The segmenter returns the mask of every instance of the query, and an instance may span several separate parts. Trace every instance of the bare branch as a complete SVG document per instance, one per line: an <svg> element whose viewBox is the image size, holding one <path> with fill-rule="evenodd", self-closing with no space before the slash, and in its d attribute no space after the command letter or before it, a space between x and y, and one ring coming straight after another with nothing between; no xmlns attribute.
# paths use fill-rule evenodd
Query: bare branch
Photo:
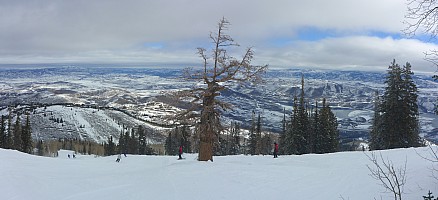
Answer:
<svg viewBox="0 0 438 200"><path fill-rule="evenodd" d="M438 33L438 0L408 0L407 8L407 12L405 16L405 20L404 23L406 26L404 30L402 30L407 37L414 37L419 31L423 34L429 35L430 40L436 40ZM438 53L435 49L425 53L425 60L430 62L436 66L438 71ZM433 78L438 80L438 75L434 75Z"/></svg>
<svg viewBox="0 0 438 200"><path fill-rule="evenodd" d="M437 35L438 31L438 8L436 0L408 0L408 8L407 13L405 16L406 20L404 22L407 26L403 31L407 36L411 37L415 36L418 31L420 31L425 34L430 34L431 39L435 39Z"/></svg>
<svg viewBox="0 0 438 200"><path fill-rule="evenodd" d="M370 176L379 181L383 187L391 192L394 196L394 200L402 200L403 188L406 183L406 171L407 159L406 159L403 167L396 169L391 161L387 160L383 158L382 154L380 154L380 162L375 153L371 153L371 156L365 153L365 154L372 163L375 168L371 167L368 164L367 166L370 172Z"/></svg>

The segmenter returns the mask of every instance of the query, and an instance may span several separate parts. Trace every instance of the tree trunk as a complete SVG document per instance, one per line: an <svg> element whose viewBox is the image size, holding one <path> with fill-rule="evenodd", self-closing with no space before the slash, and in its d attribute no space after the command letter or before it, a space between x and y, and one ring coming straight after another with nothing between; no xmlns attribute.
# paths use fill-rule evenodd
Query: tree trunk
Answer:
<svg viewBox="0 0 438 200"><path fill-rule="evenodd" d="M204 111L201 117L201 121L200 130L201 131L200 136L200 140L199 155L198 160L201 161L206 161L210 160L213 161L213 145L215 133L213 128L214 126L213 124L215 120L214 119L214 113L208 113Z"/></svg>
<svg viewBox="0 0 438 200"><path fill-rule="evenodd" d="M198 161L206 161L210 160L213 161L213 145L215 134L216 129L218 120L215 119L214 106L214 100L215 90L209 91L205 94L203 102L204 104L203 109L201 114L200 129L200 141L199 154Z"/></svg>

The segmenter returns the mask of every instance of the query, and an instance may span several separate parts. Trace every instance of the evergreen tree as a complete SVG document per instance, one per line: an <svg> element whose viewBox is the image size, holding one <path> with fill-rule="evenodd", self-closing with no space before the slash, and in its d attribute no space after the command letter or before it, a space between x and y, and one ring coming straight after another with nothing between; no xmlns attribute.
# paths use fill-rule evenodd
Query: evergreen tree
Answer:
<svg viewBox="0 0 438 200"><path fill-rule="evenodd" d="M283 148L284 155L285 154L297 154L298 152L296 142L297 141L299 136L298 135L297 129L298 125L298 105L297 101L298 101L297 97L294 97L293 104L293 108L291 116L290 122L286 129L286 134L284 138L285 138L284 145L279 148Z"/></svg>
<svg viewBox="0 0 438 200"><path fill-rule="evenodd" d="M88 155L94 154L92 153L93 151L92 144L90 141L88 144ZM111 137L112 137L112 136L111 135Z"/></svg>
<svg viewBox="0 0 438 200"><path fill-rule="evenodd" d="M231 124L231 139L230 154L232 155L236 155L240 153L240 127L239 123L235 122Z"/></svg>
<svg viewBox="0 0 438 200"><path fill-rule="evenodd" d="M38 152L37 155L42 156L44 156L44 151L45 153L44 149L44 145L42 140L38 140L40 141L37 141L36 146Z"/></svg>
<svg viewBox="0 0 438 200"><path fill-rule="evenodd" d="M13 147L13 140L12 123L12 118L11 109L9 108L8 118L7 127L7 134L5 148L12 149L13 149L14 145Z"/></svg>
<svg viewBox="0 0 438 200"><path fill-rule="evenodd" d="M105 154L106 156L115 155L116 151L115 153L115 145L113 141L113 137L111 135L109 139L108 137L108 141L106 145L104 146L106 146L105 150Z"/></svg>
<svg viewBox="0 0 438 200"><path fill-rule="evenodd" d="M86 155L87 153L87 144L84 142L82 146L83 146L82 150L82 154Z"/></svg>
<svg viewBox="0 0 438 200"><path fill-rule="evenodd" d="M260 112L258 115L256 127L256 136L255 134L256 146L255 153L256 155L261 154L263 154L263 149L262 132L261 119Z"/></svg>
<svg viewBox="0 0 438 200"><path fill-rule="evenodd" d="M22 128L20 122L20 117L17 113L16 121L14 126L13 135L13 149L17 150L22 151L22 139L21 135L22 131L21 130Z"/></svg>
<svg viewBox="0 0 438 200"><path fill-rule="evenodd" d="M299 104L296 111L294 109L294 115L295 127L293 131L293 144L296 148L296 154L305 154L310 152L311 145L313 145L308 141L310 141L309 128L309 124L308 115L307 111L305 107L304 94L305 96L304 89L304 76L302 76L302 80L301 95L299 100Z"/></svg>
<svg viewBox="0 0 438 200"><path fill-rule="evenodd" d="M188 127L184 125L184 126L181 127L180 132L180 145L184 146L183 147L183 152L186 153L191 153L192 151L192 146L190 141L191 135L191 133L189 127Z"/></svg>
<svg viewBox="0 0 438 200"><path fill-rule="evenodd" d="M119 154L123 153L123 152L125 149L125 142L124 138L123 129L122 129L119 136L119 141L117 145L117 149L115 153Z"/></svg>
<svg viewBox="0 0 438 200"><path fill-rule="evenodd" d="M266 135L262 136L261 141L261 154L264 155L270 155L273 148L272 147L273 142L270 134L264 134Z"/></svg>
<svg viewBox="0 0 438 200"><path fill-rule="evenodd" d="M419 117L417 99L418 95L417 94L418 91L412 79L413 72L411 70L411 66L408 62L402 69L394 60L388 68L388 74L385 81L386 87L380 105L375 106L378 112L375 116L371 132L371 149L386 149L411 147L420 145L419 138L419 130L418 119Z"/></svg>
<svg viewBox="0 0 438 200"><path fill-rule="evenodd" d="M231 147L231 141L232 143L231 136L231 130L232 128L231 126L229 130L225 132L225 138L226 142L225 151L226 155L230 155ZM230 125L232 126L232 124Z"/></svg>
<svg viewBox="0 0 438 200"><path fill-rule="evenodd" d="M191 153L192 151L192 145L190 141L191 135L190 129L186 126L180 126L182 127L177 127L171 131L170 130L167 139L166 137L165 146L166 154L169 155L177 155L179 150L179 146L183 146L183 152L187 153ZM224 144L224 143L220 141L219 146L216 147L215 151L216 153L221 152L222 152L221 147L221 143Z"/></svg>
<svg viewBox="0 0 438 200"><path fill-rule="evenodd" d="M322 126L322 120L320 115L318 111L318 103L316 100L315 105L315 110L312 115L311 120L311 131L313 134L313 151L311 152L318 153L322 153L326 152L324 150L325 143L324 145L324 130Z"/></svg>
<svg viewBox="0 0 438 200"><path fill-rule="evenodd" d="M137 130L138 134L139 151L139 154L142 155L146 155L147 144L146 131L143 127L144 126L139 125Z"/></svg>
<svg viewBox="0 0 438 200"><path fill-rule="evenodd" d="M248 152L248 153L252 155L256 155L257 143L256 127L255 123L254 114L255 116L254 110L252 114L252 119L251 126L249 132Z"/></svg>
<svg viewBox="0 0 438 200"><path fill-rule="evenodd" d="M5 124L5 118L2 114L0 124L0 148L6 148L7 144L6 146L7 140L6 142L7 136Z"/></svg>
<svg viewBox="0 0 438 200"><path fill-rule="evenodd" d="M332 112L330 107L324 98L323 101L323 107L321 111L321 119L320 119L323 132L323 136L322 137L324 142L323 147L323 153L337 152L339 149L339 132L337 128L338 125L336 117L333 112Z"/></svg>
<svg viewBox="0 0 438 200"><path fill-rule="evenodd" d="M128 152L129 141L130 139L129 129L126 130L125 129L122 135L122 137L123 145L121 149L122 151L119 153L123 154L127 154Z"/></svg>
<svg viewBox="0 0 438 200"><path fill-rule="evenodd" d="M309 105L306 104L304 99L305 95L304 90L304 77L302 77L301 84L301 93L300 98L294 97L293 104L293 110L291 116L290 122L287 124L283 122L284 130L285 134L281 138L280 152L286 154L325 153L338 151L339 141L339 133L337 129L337 120L334 114L328 104L327 105L324 98L323 101L323 107L320 111L316 102L315 108L309 111Z"/></svg>
<svg viewBox="0 0 438 200"><path fill-rule="evenodd" d="M169 131L167 138L166 136L165 145L165 150L167 155L175 155L175 151L176 151L173 145L172 131Z"/></svg>
<svg viewBox="0 0 438 200"><path fill-rule="evenodd" d="M214 150L214 155L217 156L221 156L228 155L227 148L227 138L225 136L221 135L220 135L218 139L219 139L219 143L216 146Z"/></svg>
<svg viewBox="0 0 438 200"><path fill-rule="evenodd" d="M125 131L125 129L123 129L123 132L121 134L121 139L119 140L120 146L119 150L120 152L118 153L123 154L129 153L128 152L128 148L130 137L129 131Z"/></svg>
<svg viewBox="0 0 438 200"><path fill-rule="evenodd" d="M286 113L285 109L284 107L283 114L282 126L282 130L279 140L279 146L280 146L279 150L279 154L285 154L285 147L284 149L286 142L286 127L287 129Z"/></svg>
<svg viewBox="0 0 438 200"><path fill-rule="evenodd" d="M381 105L383 105L379 96L378 92L377 91L375 95L374 106L374 112L370 134L370 149L377 150L379 150L384 149L383 144L382 137L381 133L383 133L382 127L383 129L384 124L382 124L381 114L382 108L381 110Z"/></svg>
<svg viewBox="0 0 438 200"><path fill-rule="evenodd" d="M30 122L30 118L29 114L27 114L25 126L22 128L22 132L21 136L22 144L21 151L27 153L32 153L32 148L33 150L32 143L31 129Z"/></svg>
<svg viewBox="0 0 438 200"><path fill-rule="evenodd" d="M131 132L128 138L128 153L131 154L138 154L139 148L139 140L137 136L137 134L134 129L131 129Z"/></svg>
<svg viewBox="0 0 438 200"><path fill-rule="evenodd" d="M419 146L420 144L420 139L418 135L420 130L419 129L419 115L417 99L418 99L418 90L412 78L413 73L411 67L410 63L407 62L405 66L403 67L401 77L402 75L403 85L402 93L403 99L403 106L404 104L403 110L405 114L406 112L405 119L406 123L405 124L405 137L404 135L405 140L402 140L400 146L404 147Z"/></svg>

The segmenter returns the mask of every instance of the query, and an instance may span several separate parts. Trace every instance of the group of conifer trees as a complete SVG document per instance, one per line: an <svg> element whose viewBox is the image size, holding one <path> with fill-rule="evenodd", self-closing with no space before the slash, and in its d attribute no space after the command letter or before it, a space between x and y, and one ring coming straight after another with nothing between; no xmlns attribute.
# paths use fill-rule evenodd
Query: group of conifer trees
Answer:
<svg viewBox="0 0 438 200"><path fill-rule="evenodd" d="M182 146L184 154L185 153L193 153L192 150L192 143L193 135L191 131L188 126L180 126L175 128L168 132L168 136L166 138L164 146L165 147L165 151L167 155L177 155L179 150L179 147Z"/></svg>
<svg viewBox="0 0 438 200"><path fill-rule="evenodd" d="M119 143L116 145L113 140L113 137L108 138L108 142L104 144L105 155L126 154L147 155L151 155L155 153L148 143L147 138L148 134L150 134L148 129L145 129L143 126L139 125L136 131L134 128L130 130L123 127L119 137Z"/></svg>
<svg viewBox="0 0 438 200"><path fill-rule="evenodd" d="M199 149L199 141L198 143L199 135L199 130L195 128L196 129L191 129L187 126L178 126L168 132L165 143L165 153L168 155L177 155L180 146L183 146L183 153L197 153ZM236 122L232 122L230 127L217 136L216 142L214 144L214 155L236 155L245 153L244 149L241 144L241 135L240 124Z"/></svg>
<svg viewBox="0 0 438 200"><path fill-rule="evenodd" d="M219 145L217 146L215 154L218 155L236 155L244 153L244 149L241 144L241 127L240 123L236 122L231 122L231 125L229 129L223 134L219 138Z"/></svg>
<svg viewBox="0 0 438 200"><path fill-rule="evenodd" d="M218 156L229 155L249 154L252 155L268 155L272 153L274 140L271 134L262 131L261 118L260 113L256 122L253 116L252 124L249 130L248 139L245 138L241 129L241 124L236 122L231 122L230 126L217 135L216 141L214 144L214 155ZM167 155L177 155L180 146L183 146L183 153L196 153L198 150L197 138L199 138L196 127L193 131L187 126L181 126L173 129L169 132L165 142L165 150Z"/></svg>
<svg viewBox="0 0 438 200"><path fill-rule="evenodd" d="M402 68L393 60L387 71L387 76L385 82L386 85L384 94L381 96L377 95L375 102L375 109L372 127L370 134L371 136L370 147L372 150L413 147L420 146L421 144L419 136L419 114L417 101L418 93L417 95L418 90L412 78L413 72L412 73L410 63L406 63Z"/></svg>
<svg viewBox="0 0 438 200"><path fill-rule="evenodd" d="M280 154L295 154L318 153L327 153L339 151L339 132L337 128L338 126L337 120L328 103L323 98L322 108L318 108L318 102L316 101L314 108L310 109L309 104L305 102L304 79L302 76L302 84L300 98L294 97L293 109L290 120L288 121L285 114L283 121L283 133L280 138Z"/></svg>
<svg viewBox="0 0 438 200"><path fill-rule="evenodd" d="M328 103L323 98L322 107L318 107L318 101L311 110L309 104L305 102L304 95L304 78L302 78L301 98L294 97L293 112L289 121L284 116L283 123L283 133L280 137L280 154L287 154L326 153L339 151L339 133L337 120ZM255 112L253 112L252 122L248 130L248 138L244 137L240 128L241 124L232 122L229 128L216 136L214 147L214 155L235 155L239 154L260 155L267 155L272 154L273 148L273 143L279 139L266 132L262 132L262 118L259 113L255 120ZM166 155L176 155L181 144L185 152L190 152L195 153L197 150L196 128L193 133L188 127L182 126L174 129L168 133L165 144Z"/></svg>
<svg viewBox="0 0 438 200"><path fill-rule="evenodd" d="M16 116L15 122L13 125L13 117L9 111L9 115L5 116L1 115L0 130L0 148L12 149L27 153L33 153L33 141L31 135L31 127L30 123L29 114L26 115L26 120L24 124L21 123L21 116L19 115Z"/></svg>
<svg viewBox="0 0 438 200"><path fill-rule="evenodd" d="M247 143L243 148L244 148L245 152L244 151L245 154L256 155L270 155L273 150L273 144L274 140L271 135L271 134L262 131L261 119L260 112L258 115L257 120L254 119L255 113L253 112L252 122L251 126L249 130L249 139Z"/></svg>

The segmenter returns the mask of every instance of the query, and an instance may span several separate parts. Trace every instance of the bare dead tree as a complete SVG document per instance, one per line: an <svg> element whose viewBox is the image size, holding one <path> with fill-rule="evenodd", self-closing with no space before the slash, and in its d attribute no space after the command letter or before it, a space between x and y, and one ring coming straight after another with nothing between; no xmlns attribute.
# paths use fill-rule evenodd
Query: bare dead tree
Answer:
<svg viewBox="0 0 438 200"><path fill-rule="evenodd" d="M406 168L407 160L405 160L404 166L400 168L395 168L393 163L389 160L385 160L381 153L379 160L375 153L371 153L371 155L365 154L372 163L373 163L372 167L368 165L367 166L370 172L371 172L370 176L375 179L378 180L385 189L390 191L394 196L394 200L402 200L403 188L406 182Z"/></svg>
<svg viewBox="0 0 438 200"><path fill-rule="evenodd" d="M408 0L408 5L407 12L405 16L405 21L406 27L403 31L407 36L411 37L415 36L419 32L430 36L430 40L436 40L438 33L438 0ZM432 49L427 52L424 52L426 60L432 63L436 66L438 71L438 50ZM434 75L433 78L438 80L438 75Z"/></svg>
<svg viewBox="0 0 438 200"><path fill-rule="evenodd" d="M177 119L190 119L197 122L199 126L199 161L213 161L213 152L214 142L217 138L222 128L220 121L221 112L232 108L232 105L224 101L220 100L216 97L220 96L220 92L226 89L228 83L257 82L261 81L261 77L267 69L267 65L259 66L250 65L254 54L252 48L247 48L241 59L237 59L229 55L227 49L238 46L234 41L232 37L226 34L230 24L228 20L223 18L219 21L216 33L210 33L210 38L213 44L211 52L203 48L198 48L198 53L202 60L202 69L188 68L184 70L183 76L186 80L195 81L203 84L199 84L192 89L181 91L176 93L176 97L180 100L190 101L191 108L177 114Z"/></svg>

